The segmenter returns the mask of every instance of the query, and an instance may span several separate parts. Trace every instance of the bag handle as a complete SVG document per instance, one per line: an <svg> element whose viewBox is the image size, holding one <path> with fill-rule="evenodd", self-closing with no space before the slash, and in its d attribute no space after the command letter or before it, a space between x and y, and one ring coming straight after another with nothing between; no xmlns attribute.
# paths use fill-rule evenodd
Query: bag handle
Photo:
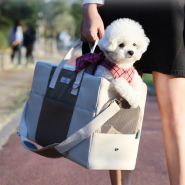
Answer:
<svg viewBox="0 0 185 185"><path fill-rule="evenodd" d="M54 89L59 75L63 67L71 58L80 45L81 45L82 41L80 38L70 49L64 57L60 64L57 67L54 73L50 83L49 87ZM91 50L92 54L93 53L97 44L97 41L96 41L92 49Z"/></svg>
<svg viewBox="0 0 185 185"><path fill-rule="evenodd" d="M83 70L79 71L76 77L76 79L73 85L73 90L72 88L71 94L76 96L78 94L78 90L80 86L81 81L83 76L83 74L85 70L85 67ZM98 37L95 41L94 46L93 43L89 43L90 53L94 53L94 51L96 47L98 44L99 39Z"/></svg>
<svg viewBox="0 0 185 185"><path fill-rule="evenodd" d="M80 38L70 49L64 57L60 64L58 65L54 73L50 83L49 87L54 89L59 75L61 70L62 70L63 67L71 58L82 42L82 41Z"/></svg>
<svg viewBox="0 0 185 185"><path fill-rule="evenodd" d="M27 149L33 152L46 157L55 158L63 157L65 155L64 153L71 149L82 142L98 129L107 121L113 116L120 110L120 108L116 102L117 101L113 100L108 108L106 109L90 122L87 124L82 128L73 134L68 138L62 142L60 143L55 143L46 147L44 147L40 149L38 149L36 145L32 143L26 138L27 134L26 119L25 120L28 105L28 101L27 101L22 114L21 123L18 134L21 135L22 145Z"/></svg>

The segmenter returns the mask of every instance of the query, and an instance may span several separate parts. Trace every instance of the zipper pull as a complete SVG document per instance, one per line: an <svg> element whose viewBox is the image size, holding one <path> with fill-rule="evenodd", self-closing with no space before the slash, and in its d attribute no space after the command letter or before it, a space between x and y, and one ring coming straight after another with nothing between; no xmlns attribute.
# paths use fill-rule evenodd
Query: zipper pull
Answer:
<svg viewBox="0 0 185 185"><path fill-rule="evenodd" d="M141 134L140 130L141 129L139 129L136 135L136 139L139 139L140 137L140 132Z"/></svg>

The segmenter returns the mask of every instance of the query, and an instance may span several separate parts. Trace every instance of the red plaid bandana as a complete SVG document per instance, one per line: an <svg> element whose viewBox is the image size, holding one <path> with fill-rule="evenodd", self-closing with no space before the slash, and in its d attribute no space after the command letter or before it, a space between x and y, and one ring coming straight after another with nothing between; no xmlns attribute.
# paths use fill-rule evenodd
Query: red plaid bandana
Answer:
<svg viewBox="0 0 185 185"><path fill-rule="evenodd" d="M114 77L114 78L118 78L121 77L126 79L129 84L132 80L134 76L135 72L135 68L133 66L127 69L120 68L118 65L114 64L107 60L103 52L102 52L97 54L95 53L89 53L85 54L80 57L76 59L76 67L75 71L79 71L85 68L91 64L96 63L98 63L98 65L102 65L103 66L109 70L110 70Z"/></svg>

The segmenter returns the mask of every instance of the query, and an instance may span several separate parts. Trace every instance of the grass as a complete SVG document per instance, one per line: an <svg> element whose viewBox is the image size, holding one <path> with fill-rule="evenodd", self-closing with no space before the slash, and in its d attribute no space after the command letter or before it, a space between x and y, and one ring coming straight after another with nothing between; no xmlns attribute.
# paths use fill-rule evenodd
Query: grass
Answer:
<svg viewBox="0 0 185 185"><path fill-rule="evenodd" d="M0 120L0 129L4 124L4 122L5 124L7 119L8 121L10 117L11 118L17 111L17 110L23 106L28 98L29 97L30 85L21 85L23 86L19 86L20 92L16 95L11 97L10 96L8 101L9 101L7 105L0 105L0 111L1 109L0 115L1 113Z"/></svg>
<svg viewBox="0 0 185 185"><path fill-rule="evenodd" d="M12 113L17 111L17 110L23 106L29 97L30 89L30 87L31 89L30 84L25 84L23 85L22 85L19 87L21 91L21 93L17 96L14 97L12 101L12 105L10 113L11 111Z"/></svg>
<svg viewBox="0 0 185 185"><path fill-rule="evenodd" d="M30 95L26 94L20 97L16 97L11 108L11 112L13 113L17 111L18 109L22 107L28 98L29 96Z"/></svg>

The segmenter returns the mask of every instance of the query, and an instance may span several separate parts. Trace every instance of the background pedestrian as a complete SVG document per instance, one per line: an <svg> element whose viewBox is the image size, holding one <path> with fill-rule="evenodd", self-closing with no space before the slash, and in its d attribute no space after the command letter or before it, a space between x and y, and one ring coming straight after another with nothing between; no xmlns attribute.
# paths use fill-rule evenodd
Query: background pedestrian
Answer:
<svg viewBox="0 0 185 185"><path fill-rule="evenodd" d="M34 43L36 39L36 32L32 24L30 23L27 24L27 29L24 34L24 42L23 46L24 45L26 49L26 57L27 61L26 66L29 62L34 63L33 48L34 50Z"/></svg>
<svg viewBox="0 0 185 185"><path fill-rule="evenodd" d="M14 55L15 57L15 52L18 52L18 66L22 65L21 64L21 48L23 40L23 33L21 24L19 20L17 20L14 22L14 26L10 29L10 44L12 48L12 52L11 56L12 62L13 64Z"/></svg>

